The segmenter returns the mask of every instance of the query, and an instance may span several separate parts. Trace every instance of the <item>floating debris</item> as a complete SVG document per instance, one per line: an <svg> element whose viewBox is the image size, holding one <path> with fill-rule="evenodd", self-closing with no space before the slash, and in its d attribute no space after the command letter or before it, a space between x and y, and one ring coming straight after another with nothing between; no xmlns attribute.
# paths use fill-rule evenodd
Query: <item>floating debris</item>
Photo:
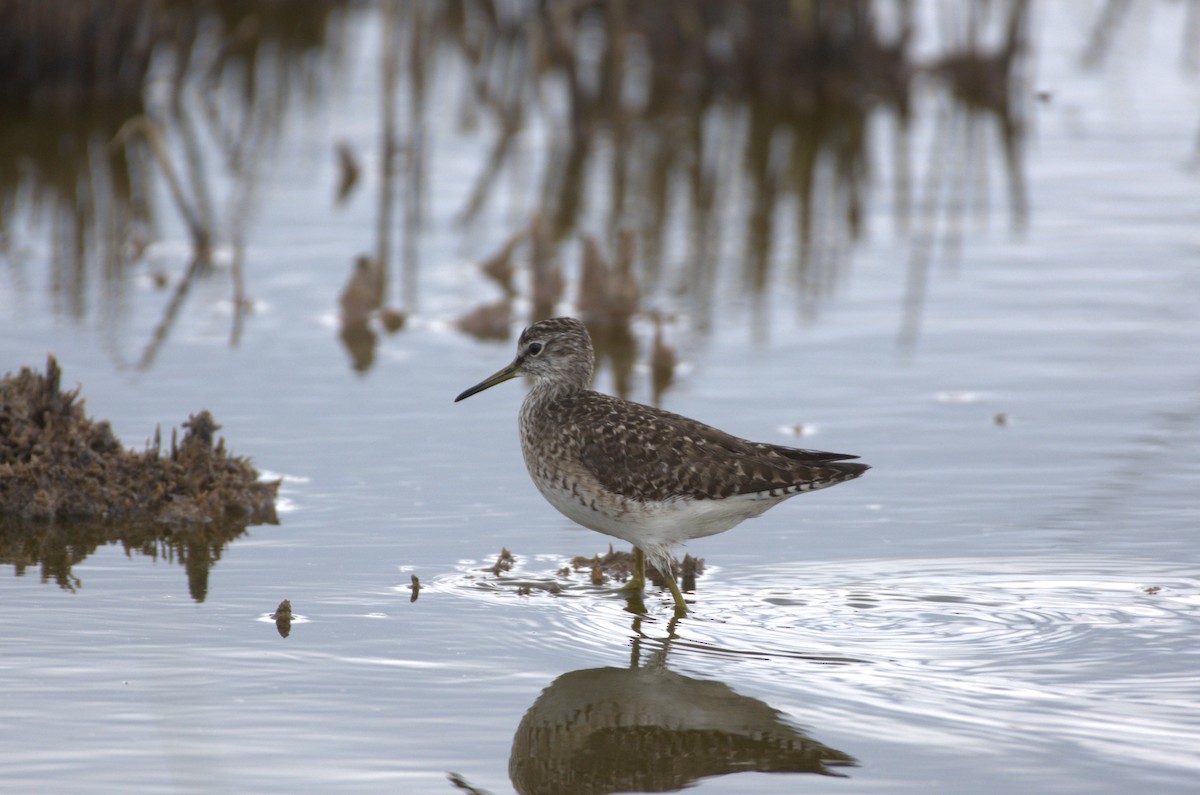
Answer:
<svg viewBox="0 0 1200 795"><path fill-rule="evenodd" d="M552 595L562 593L562 588L555 582L550 582L546 583L527 583L520 585L517 589L517 596L529 596L535 591L544 591Z"/></svg>
<svg viewBox="0 0 1200 795"><path fill-rule="evenodd" d="M406 324L407 316L403 311L391 307L385 306L378 311L378 316L381 323L385 330L389 333L395 333L403 329Z"/></svg>
<svg viewBox="0 0 1200 795"><path fill-rule="evenodd" d="M608 581L627 582L631 577L635 568L635 556L633 552L616 551L610 543L608 550L604 555L596 554L591 557L583 556L576 556L571 559L570 564L574 571L589 571L594 585L601 585ZM693 582L704 570L704 559L685 555L683 561L673 557L671 563L673 576L688 578ZM659 586L664 585L655 566L646 566L646 577Z"/></svg>
<svg viewBox="0 0 1200 795"><path fill-rule="evenodd" d="M352 272L339 297L339 302L341 309L341 322L343 329L349 327L366 326L372 312L380 307L382 303L383 286L382 271L378 264L368 256L361 255L356 258Z"/></svg>
<svg viewBox="0 0 1200 795"><path fill-rule="evenodd" d="M340 339L351 356L353 369L365 373L373 364L377 337L369 323L372 313L381 305L383 284L381 270L375 261L363 254L356 258L352 271L339 296L340 314Z"/></svg>
<svg viewBox="0 0 1200 795"><path fill-rule="evenodd" d="M611 579L621 582L627 582L632 575L635 565L633 552L615 551L610 543L607 554L602 555L596 554L591 557L583 556L575 556L570 560L571 567L576 571L590 571L593 584L599 585Z"/></svg>
<svg viewBox="0 0 1200 795"><path fill-rule="evenodd" d="M338 163L339 177L336 195L336 203L340 205L346 202L358 182L361 170L357 157L352 146L348 141L342 140L337 143L336 152Z"/></svg>
<svg viewBox="0 0 1200 795"><path fill-rule="evenodd" d="M489 791L476 787L468 782L458 773L449 770L447 777L451 784L467 795L493 795Z"/></svg>
<svg viewBox="0 0 1200 795"><path fill-rule="evenodd" d="M632 272L636 248L633 230L622 229L619 236L615 266L610 267L598 240L592 235L584 235L577 301L578 310L588 329L603 332L615 329L627 329L640 304L640 289Z"/></svg>
<svg viewBox="0 0 1200 795"><path fill-rule="evenodd" d="M515 558L507 548L503 548L493 566L488 569L493 575L497 576L503 571L507 571L511 570L515 562Z"/></svg>
<svg viewBox="0 0 1200 795"><path fill-rule="evenodd" d="M507 340L511 332L512 302L508 297L494 302L482 304L456 320L456 325L458 329L478 339Z"/></svg>
<svg viewBox="0 0 1200 795"><path fill-rule="evenodd" d="M674 373L679 360L674 349L665 342L663 331L663 317L661 312L656 310L651 313L654 326L654 334L650 360L653 402L656 406L660 403L662 396L674 381Z"/></svg>
<svg viewBox="0 0 1200 795"><path fill-rule="evenodd" d="M410 603L417 601L421 587L419 579L415 574L411 576L411 586L412 595L411 593Z"/></svg>
<svg viewBox="0 0 1200 795"><path fill-rule="evenodd" d="M704 570L704 559L692 557L690 554L685 554L684 560L680 563L678 571L682 585L681 586L684 591L694 591L696 579Z"/></svg>
<svg viewBox="0 0 1200 795"><path fill-rule="evenodd" d="M1008 414L1001 412L994 415L993 421L996 426L1007 426L1009 421Z"/></svg>
<svg viewBox="0 0 1200 795"><path fill-rule="evenodd" d="M373 365L377 336L371 325L372 317L377 318L380 325L389 333L396 333L406 326L407 316L403 311L384 304L386 273L379 261L360 254L355 260L353 268L339 296L340 316L340 338L351 356L354 369L363 373Z"/></svg>
<svg viewBox="0 0 1200 795"><path fill-rule="evenodd" d="M278 606L275 612L269 616L275 620L277 629L280 635L285 638L289 636L291 625L293 618L292 608L290 600L284 599Z"/></svg>

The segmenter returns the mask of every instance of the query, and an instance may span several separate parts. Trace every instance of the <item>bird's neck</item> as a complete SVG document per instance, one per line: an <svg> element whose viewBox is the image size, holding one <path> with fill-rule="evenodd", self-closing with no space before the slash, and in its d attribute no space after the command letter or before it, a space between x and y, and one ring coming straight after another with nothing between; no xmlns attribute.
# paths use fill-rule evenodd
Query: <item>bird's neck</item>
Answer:
<svg viewBox="0 0 1200 795"><path fill-rule="evenodd" d="M525 399L526 404L543 404L549 402L556 402L586 389L586 385L582 385L568 380L537 380L531 388Z"/></svg>
<svg viewBox="0 0 1200 795"><path fill-rule="evenodd" d="M533 418L551 413L552 409L567 401L573 396L585 391L586 387L574 382L566 380L540 380L535 382L522 403L521 412L530 421L529 428L537 422L532 422Z"/></svg>

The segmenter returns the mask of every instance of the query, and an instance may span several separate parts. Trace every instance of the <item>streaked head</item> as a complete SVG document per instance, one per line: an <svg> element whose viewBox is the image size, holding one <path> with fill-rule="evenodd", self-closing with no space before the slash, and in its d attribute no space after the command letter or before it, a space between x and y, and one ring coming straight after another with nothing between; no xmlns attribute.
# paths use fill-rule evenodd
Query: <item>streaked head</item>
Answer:
<svg viewBox="0 0 1200 795"><path fill-rule="evenodd" d="M535 384L546 384L570 390L585 389L590 385L594 368L594 354L590 337L584 324L575 318L561 317L540 321L525 329L518 340L516 358L507 366L483 381L459 394L455 403L519 375L533 377Z"/></svg>

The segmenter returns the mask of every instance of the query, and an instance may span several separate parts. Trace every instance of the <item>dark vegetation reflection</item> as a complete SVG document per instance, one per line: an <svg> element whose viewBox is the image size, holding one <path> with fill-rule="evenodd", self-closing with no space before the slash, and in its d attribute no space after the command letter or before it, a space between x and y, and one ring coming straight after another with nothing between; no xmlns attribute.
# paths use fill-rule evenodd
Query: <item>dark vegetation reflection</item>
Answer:
<svg viewBox="0 0 1200 795"><path fill-rule="evenodd" d="M481 222L489 208L506 210L511 229L478 264L496 295L454 321L458 330L481 339L506 339L518 326L568 308L585 320L617 395L637 390L637 365L646 364L656 404L674 380L678 341L712 331L718 289L733 282L758 305L749 317L767 333L765 292L781 262L790 269L801 317L812 318L837 287L855 245L867 234L878 162L869 145L873 127L889 133L894 174L890 216L907 245L907 285L899 342L915 347L934 260L957 260L969 216L985 214L989 170L1002 171L1012 229L1019 234L1030 215L1022 164L1029 110L1030 4L1024 0L956 4L936 9L937 47L927 59L913 53L919 19L913 3L880 4L859 0L651 3L616 0L594 3L400 2L355 7L346 0L210 0L15 0L0 5L0 263L18 296L43 278L63 318L77 323L95 315L117 364L151 368L197 280L228 277L232 317L228 341L236 345L254 305L245 288L243 256L262 163L296 119L293 106L321 104L350 46L347 17L358 12L379 23L360 30L382 37L378 67L378 194L373 246L345 252L350 274L340 297L342 338L357 371L373 367L379 329L397 333L417 306L418 241L427 222L432 116L447 109L434 95L458 97L463 133L482 135L488 154L456 218L465 228ZM124 353L133 275L148 275L163 292L161 315L128 362ZM1108 58L1131 4L1109 0L1092 21L1080 63L1093 67ZM146 257L169 218L188 230L187 256L160 264ZM341 169L334 208L355 191L361 168L353 141L329 146ZM30 273L20 234L39 219L49 238L46 273ZM916 114L932 114L926 153L915 151ZM446 74L467 76L456 93L436 84ZM534 132L547 138L534 158L522 144Z"/></svg>
<svg viewBox="0 0 1200 795"><path fill-rule="evenodd" d="M0 517L0 563L13 566L16 576L25 576L29 567L37 567L42 583L54 582L63 589L74 592L83 587L84 581L73 572L73 567L81 564L101 547L117 545L130 557L139 556L182 566L185 571L190 597L199 603L207 598L209 574L228 545L248 532L246 521L230 520L178 527L93 520L30 521L11 517Z"/></svg>
<svg viewBox="0 0 1200 795"><path fill-rule="evenodd" d="M361 12L377 19L362 35L380 35L378 152L379 188L373 246L345 252L351 279L342 295L342 338L358 371L373 366L378 327L394 333L417 306L418 243L428 217L432 113L446 113L445 96L462 97L457 116L465 130L482 135L488 153L457 219L470 227L492 206L513 217L510 238L480 264L499 295L458 320L459 329L484 339L508 336L512 327L556 313L568 301L585 317L621 394L625 394L653 311L673 334L673 318L686 315L689 333L711 332L720 271L736 268L735 282L757 305L751 316L761 336L769 328L763 299L774 269L786 262L803 317L812 319L836 288L855 246L866 235L877 165L868 146L872 127L885 128L892 139L895 231L910 240L909 279L901 342L915 345L931 261L937 253L953 260L962 244L962 219L980 195L993 157L1005 172L1013 228L1020 229L1029 215L1021 164L1026 122L1027 2L977 3L939 9L939 54L921 61L912 52L918 18L911 3L881 4L861 0L652 3L616 1L597 3L404 2L386 0ZM60 312L81 320L93 295L119 361L131 268L141 266L166 293L159 323L131 364L152 367L195 280L210 277L216 260L230 279L231 344L236 344L253 305L243 280L243 254L262 161L295 118L290 105L321 102L347 47L348 2L192 2L28 0L0 6L0 243L18 289L28 289L13 244L21 212L48 218L53 243L49 279ZM192 253L173 273L144 260L166 213L175 215L189 232ZM329 145L342 171L334 206L354 191L361 168L353 141ZM935 114L928 158L912 153L915 113ZM532 158L523 143L534 130L547 139ZM463 87L438 86L443 74L467 75Z"/></svg>
<svg viewBox="0 0 1200 795"><path fill-rule="evenodd" d="M575 671L560 676L545 689L523 717L514 737L508 771L515 790L523 795L570 792L585 795L619 792L666 792L693 786L703 778L739 772L802 773L844 777L837 769L856 765L852 756L822 744L790 724L780 712L760 700L740 694L719 681L686 677L667 668L670 640L642 659L641 638L636 638L628 668L607 667Z"/></svg>
<svg viewBox="0 0 1200 795"><path fill-rule="evenodd" d="M119 363L130 276L141 266L162 290L169 290L162 316L135 363L149 368L168 335L194 281L213 276L218 257L227 268L233 316L229 342L236 344L252 303L243 286L243 251L261 163L283 131L287 108L298 97L313 103L338 52L335 43L345 0L283 4L270 0L198 2L143 0L18 0L0 4L0 257L8 260L17 289L28 289L20 255L16 226L30 217L45 219L51 241L47 280L56 301L55 310L78 322L89 314L88 299L97 294L102 328ZM190 254L177 273L146 262L147 247L159 240L162 221L173 213L189 232ZM225 194L215 195L214 184L228 183ZM164 207L157 184L165 185L168 204ZM98 289L89 292L89 280L99 281Z"/></svg>
<svg viewBox="0 0 1200 795"><path fill-rule="evenodd" d="M914 345L929 266L938 249L950 260L957 256L964 217L986 182L993 139L1006 176L1014 229L1023 228L1028 211L1021 163L1026 111L1027 2L977 3L943 10L941 54L920 62L910 49L916 35L913 3L708 1L689 3L551 3L518 7L476 1L442 6L443 21L423 20L432 35L440 29L454 32L455 53L470 62L473 83L465 118L486 117L494 130L488 160L459 216L468 225L491 203L511 200L502 191L528 168L521 154L522 134L536 119L547 137L545 162L534 182L531 216L525 233L529 322L549 316L559 300L571 300L592 331L600 357L613 367L617 394L627 394L629 367L641 357L629 321L655 310L685 315L698 333L710 331L721 269L737 268L736 283L755 303L754 321L761 336L768 330L765 295L778 262L786 262L798 291L799 313L810 320L836 288L854 247L866 234L875 164L869 148L871 127L887 120L893 137L896 231L911 238L910 275L901 343ZM460 319L462 330L490 339L506 328L513 290L505 283L505 296ZM936 113L929 163L919 182L913 178L913 113ZM609 251L615 267L601 279L592 278L597 250ZM512 254L508 245L481 264L486 275ZM578 267L563 267L571 249L579 250ZM575 273L576 292L564 288ZM494 322L478 326L480 312Z"/></svg>

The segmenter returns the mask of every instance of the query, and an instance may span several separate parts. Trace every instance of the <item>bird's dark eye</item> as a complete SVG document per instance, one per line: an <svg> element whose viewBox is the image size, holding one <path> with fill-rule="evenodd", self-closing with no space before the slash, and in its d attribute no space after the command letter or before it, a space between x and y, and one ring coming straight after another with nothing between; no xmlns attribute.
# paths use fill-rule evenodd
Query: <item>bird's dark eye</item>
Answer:
<svg viewBox="0 0 1200 795"><path fill-rule="evenodd" d="M529 355L536 356L542 352L543 348L542 343L538 342L533 342L528 346L527 351Z"/></svg>

